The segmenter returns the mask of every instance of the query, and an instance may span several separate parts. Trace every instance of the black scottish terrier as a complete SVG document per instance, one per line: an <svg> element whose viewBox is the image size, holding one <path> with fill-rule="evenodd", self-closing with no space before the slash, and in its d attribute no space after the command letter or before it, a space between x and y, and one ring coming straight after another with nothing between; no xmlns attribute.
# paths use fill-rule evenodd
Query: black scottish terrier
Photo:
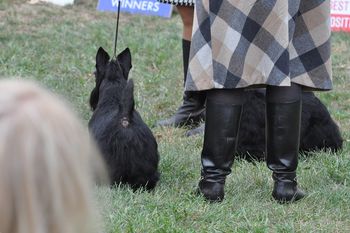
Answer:
<svg viewBox="0 0 350 233"><path fill-rule="evenodd" d="M133 80L128 80L128 75L132 66L131 61L131 55L128 48L119 54L116 59L110 60L110 56L103 48L99 48L96 57L96 86L92 91L90 97L90 105L93 111L93 114L89 122L89 128L97 143L105 159L112 184L127 184L131 186L133 190L140 188L151 190L155 187L159 179L158 165L159 161L158 146L154 136L134 107L133 87L134 89Z"/></svg>
<svg viewBox="0 0 350 233"><path fill-rule="evenodd" d="M315 96L313 92L303 92L302 99L303 104L302 105L301 128L300 137L300 152L307 154L312 151L329 150L335 152L342 148L343 140L338 127L331 117L325 105ZM264 160L265 144L265 92L258 90L249 90L247 94L248 96L242 115L237 148L238 156L249 161L252 160Z"/></svg>

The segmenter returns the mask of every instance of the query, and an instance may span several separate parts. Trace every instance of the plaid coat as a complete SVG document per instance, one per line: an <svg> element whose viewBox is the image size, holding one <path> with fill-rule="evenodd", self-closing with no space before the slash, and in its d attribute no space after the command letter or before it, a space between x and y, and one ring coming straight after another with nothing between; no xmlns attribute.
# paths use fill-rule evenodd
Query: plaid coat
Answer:
<svg viewBox="0 0 350 233"><path fill-rule="evenodd" d="M193 6L195 2L195 0L156 0L163 3L169 3L175 5L182 5Z"/></svg>
<svg viewBox="0 0 350 233"><path fill-rule="evenodd" d="M205 90L217 88L237 88L272 85L279 86L289 86L291 82L300 84L312 90L332 90L330 47L330 0L196 0L194 22L189 67L186 84L186 90L191 91Z"/></svg>

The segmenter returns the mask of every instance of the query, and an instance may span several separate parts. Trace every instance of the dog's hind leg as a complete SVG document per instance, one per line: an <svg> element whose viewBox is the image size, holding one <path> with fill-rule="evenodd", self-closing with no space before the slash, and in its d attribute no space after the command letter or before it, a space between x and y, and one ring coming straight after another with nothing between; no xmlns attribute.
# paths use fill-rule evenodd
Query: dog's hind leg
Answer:
<svg viewBox="0 0 350 233"><path fill-rule="evenodd" d="M341 134L337 125L333 120L325 105L312 93L303 93L303 116L302 131L300 143L300 151L306 152L320 150L325 150L329 149L334 152L338 151L342 148L343 140Z"/></svg>
<svg viewBox="0 0 350 233"><path fill-rule="evenodd" d="M307 152L319 150L325 150L329 149L334 152L338 151L342 148L343 140L341 136L337 125L332 121L323 122L323 124L317 123L309 127L307 131L302 137L300 144L300 151Z"/></svg>
<svg viewBox="0 0 350 233"><path fill-rule="evenodd" d="M135 179L131 180L128 181L128 182L133 190L134 191L136 191L140 189L144 189L148 191L149 191L153 190L156 186L160 176L159 172L155 172L155 173L149 176L141 177L135 177Z"/></svg>

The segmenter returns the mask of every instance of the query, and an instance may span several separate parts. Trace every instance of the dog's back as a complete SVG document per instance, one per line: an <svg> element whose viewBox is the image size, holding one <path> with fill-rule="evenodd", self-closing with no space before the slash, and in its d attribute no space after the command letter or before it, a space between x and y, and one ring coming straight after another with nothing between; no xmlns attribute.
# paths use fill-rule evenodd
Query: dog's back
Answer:
<svg viewBox="0 0 350 233"><path fill-rule="evenodd" d="M139 114L134 107L134 99L133 94L134 87L133 80L129 80L124 90L120 107L119 126L115 127L119 129L115 141L115 152L121 155L123 161L119 162L124 165L123 174L116 173L116 178L121 177L123 183L129 183L135 189L142 187L149 189L153 189L159 179L159 173L157 172L159 159L158 146L155 138L152 132L144 122Z"/></svg>
<svg viewBox="0 0 350 233"><path fill-rule="evenodd" d="M134 190L142 187L148 190L153 189L156 185L159 179L158 167L159 159L158 148L156 140L151 131L143 121L139 113L135 110L133 93L134 85L132 80L127 80L127 76L131 67L131 58L129 50L127 49L118 55L117 61L113 60L109 62L109 55L100 47L96 57L97 63L96 86L91 93L90 102L94 112L89 122L89 128L91 133L95 138L108 166L110 177L112 184L116 183L129 184ZM117 72L121 67L122 71Z"/></svg>
<svg viewBox="0 0 350 233"><path fill-rule="evenodd" d="M133 83L130 79L122 95L121 103L116 106L98 106L89 123L89 127L96 140L109 168L109 172L112 183L119 183L128 184L134 189L143 187L147 189L153 189L159 179L158 166L159 158L157 142L151 131L143 121L140 115L134 108L134 102L132 93L133 87Z"/></svg>
<svg viewBox="0 0 350 233"><path fill-rule="evenodd" d="M302 97L303 106L302 107L301 126L300 139L300 152L306 152L324 150L329 150L336 151L341 150L343 141L339 129L324 104L311 92L303 92ZM265 91L251 90L247 92L247 101L244 107L239 133L239 138L237 148L237 152L240 157L249 160L264 160L265 146Z"/></svg>
<svg viewBox="0 0 350 233"><path fill-rule="evenodd" d="M315 151L320 150L330 149L331 151L335 152L342 148L343 139L342 138L339 129L337 125L333 120L325 105L311 92L304 92L303 95L303 103L302 122L301 133L302 139L300 142L300 150L303 152Z"/></svg>

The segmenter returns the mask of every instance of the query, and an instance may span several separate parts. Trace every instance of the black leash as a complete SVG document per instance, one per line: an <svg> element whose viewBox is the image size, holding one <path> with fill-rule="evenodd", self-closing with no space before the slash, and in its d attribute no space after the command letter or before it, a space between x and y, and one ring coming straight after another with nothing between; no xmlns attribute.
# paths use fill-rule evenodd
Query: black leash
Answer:
<svg viewBox="0 0 350 233"><path fill-rule="evenodd" d="M118 4L117 17L116 29L115 36L114 52L113 57L116 58L116 50L118 38L118 34L119 20L120 10L121 2L122 1L118 0Z"/></svg>

